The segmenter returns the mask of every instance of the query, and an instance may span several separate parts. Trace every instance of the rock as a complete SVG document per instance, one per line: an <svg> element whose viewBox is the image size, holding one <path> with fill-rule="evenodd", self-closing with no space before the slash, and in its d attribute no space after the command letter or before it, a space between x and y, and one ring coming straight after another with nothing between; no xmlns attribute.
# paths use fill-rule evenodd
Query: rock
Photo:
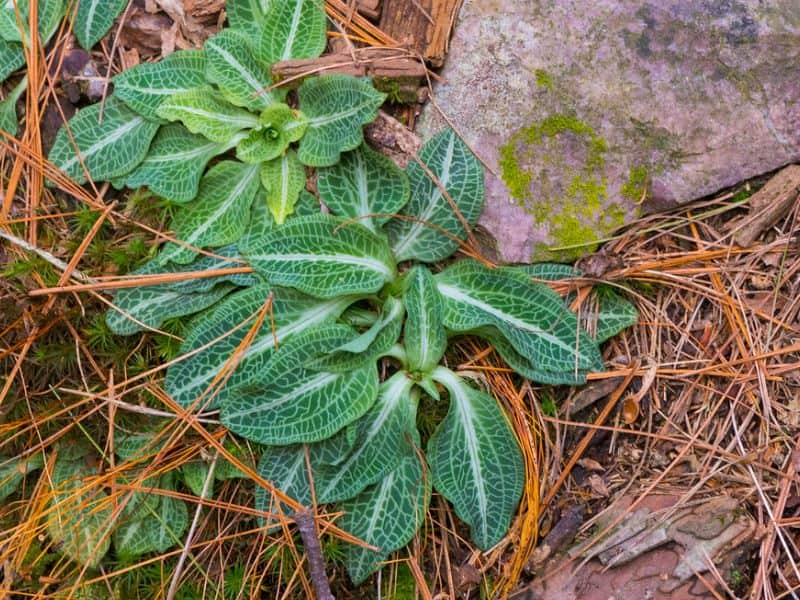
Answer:
<svg viewBox="0 0 800 600"><path fill-rule="evenodd" d="M500 257L511 262L558 258L571 259L592 249L592 243L644 211L673 207L800 159L800 15L797 0L779 0L767 3L756 0L599 0L590 3L573 0L464 0L443 74L445 82L434 89L437 104L493 172L487 174L487 204L480 223L495 237ZM427 105L418 130L426 138L445 126L434 105Z"/></svg>

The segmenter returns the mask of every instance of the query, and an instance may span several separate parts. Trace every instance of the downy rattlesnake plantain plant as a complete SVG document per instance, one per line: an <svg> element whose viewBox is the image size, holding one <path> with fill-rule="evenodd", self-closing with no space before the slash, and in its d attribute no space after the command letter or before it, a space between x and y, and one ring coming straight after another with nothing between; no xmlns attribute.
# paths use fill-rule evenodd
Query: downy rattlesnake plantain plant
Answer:
<svg viewBox="0 0 800 600"><path fill-rule="evenodd" d="M106 320L113 330L124 335L156 328L168 318L196 313L182 347L183 359L169 368L164 388L179 405L199 411L218 410L221 422L234 433L263 446L258 473L304 505L334 502L344 515L336 523L380 551L348 545L346 565L355 584L369 576L391 552L405 545L422 524L433 488L449 500L480 548L489 549L505 535L522 493L525 475L520 449L504 411L473 374L456 372L444 365L449 339L469 334L485 338L517 373L538 382L576 385L603 366L598 344L636 320L634 307L608 290L602 290L599 315L590 332L564 300L538 279L555 280L576 274L563 264L492 268L466 258L436 268L456 251L483 207L483 167L450 129L432 138L404 171L362 142L362 125L373 119L384 97L363 80L335 74L308 79L298 88L296 108L281 88L271 88L269 65L276 60L317 56L325 46L325 17L321 0L272 0L264 13L259 2L228 2L231 27L208 40L203 50L179 51L157 64L140 65L118 76L100 124L98 105L85 108L69 123L82 162L65 131L59 134L50 158L80 182L88 175L130 187L145 186L180 205L172 224L176 236L139 273L179 273L248 265L254 270L119 291ZM185 528L185 511L172 506L160 512L173 537L129 548L146 527L147 513L138 513L139 533L115 537L134 554L171 545ZM450 407L427 440L418 432L417 413L423 394ZM271 493L256 490L256 508L275 514ZM306 166L316 167L319 200L306 190ZM269 301L270 316L246 343L255 319ZM234 355L237 359L230 377L219 379ZM206 170L207 163L219 154L225 157ZM320 212L320 199L330 214Z"/></svg>

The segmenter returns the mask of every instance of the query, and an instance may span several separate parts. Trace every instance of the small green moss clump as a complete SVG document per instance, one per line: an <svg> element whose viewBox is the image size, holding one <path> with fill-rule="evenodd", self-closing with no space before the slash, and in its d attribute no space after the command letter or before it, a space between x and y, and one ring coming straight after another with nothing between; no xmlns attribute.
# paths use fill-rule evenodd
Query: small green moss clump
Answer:
<svg viewBox="0 0 800 600"><path fill-rule="evenodd" d="M532 179L532 175L521 168L517 157L515 153L515 143L512 137L512 141L500 148L500 154L499 165L502 172L502 178L511 193L511 196L519 200L527 198L529 194L528 187Z"/></svg>
<svg viewBox="0 0 800 600"><path fill-rule="evenodd" d="M535 79L537 87L542 87L551 90L553 89L553 82L551 77L549 73L543 69L536 69L535 74Z"/></svg>
<svg viewBox="0 0 800 600"><path fill-rule="evenodd" d="M620 192L623 197L637 202L641 200L645 192L648 174L647 169L642 166L631 168L628 180L621 188Z"/></svg>

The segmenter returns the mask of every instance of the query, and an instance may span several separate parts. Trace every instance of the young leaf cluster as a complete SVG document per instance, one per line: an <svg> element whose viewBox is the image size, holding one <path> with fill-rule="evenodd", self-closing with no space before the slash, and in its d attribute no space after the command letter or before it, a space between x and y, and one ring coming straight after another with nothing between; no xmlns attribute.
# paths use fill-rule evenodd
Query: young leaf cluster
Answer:
<svg viewBox="0 0 800 600"><path fill-rule="evenodd" d="M366 81L349 76L332 74L308 79L298 88L296 105L287 103L287 90L275 86L269 70L275 61L319 56L326 46L326 18L322 0L273 0L266 11L246 25L238 24L242 10L260 10L259 4L231 3L231 26L207 40L202 50L179 50L157 63L137 65L114 78L114 92L104 107L95 104L80 111L58 135L49 159L80 183L90 178L133 188L146 186L155 194L184 205L174 223L180 244L166 249L161 260L185 265L196 256L195 247L226 245L242 237L253 203L264 198L275 222L281 224L294 211L306 183L305 167L327 167L338 162L341 153L358 147L363 140L362 125L374 119L385 98ZM222 154L235 156L205 170L211 160Z"/></svg>

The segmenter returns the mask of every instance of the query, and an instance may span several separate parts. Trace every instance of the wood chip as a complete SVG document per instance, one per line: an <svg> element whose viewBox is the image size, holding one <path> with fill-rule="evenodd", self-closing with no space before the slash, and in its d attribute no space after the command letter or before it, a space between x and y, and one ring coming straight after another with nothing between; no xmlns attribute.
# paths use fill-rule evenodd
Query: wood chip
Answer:
<svg viewBox="0 0 800 600"><path fill-rule="evenodd" d="M417 55L423 56L428 63L435 67L440 67L444 62L451 34L462 0L410 0L405 2L388 2L383 8L379 25L381 30Z"/></svg>
<svg viewBox="0 0 800 600"><path fill-rule="evenodd" d="M417 90L426 77L426 68L420 61L410 56L407 51L401 49L373 47L355 49L351 52L341 52L311 59L298 59L279 62L272 65L272 74L276 81L283 82L290 87L297 87L306 77L327 73L342 73L358 77L371 77L377 89L390 94L390 99L401 102L415 102L417 98Z"/></svg>
<svg viewBox="0 0 800 600"><path fill-rule="evenodd" d="M797 200L800 193L800 165L790 165L780 171L761 189L749 198L749 214L743 219L733 224L732 230L735 230L734 240L739 246L746 247L752 245L764 232L786 216Z"/></svg>

